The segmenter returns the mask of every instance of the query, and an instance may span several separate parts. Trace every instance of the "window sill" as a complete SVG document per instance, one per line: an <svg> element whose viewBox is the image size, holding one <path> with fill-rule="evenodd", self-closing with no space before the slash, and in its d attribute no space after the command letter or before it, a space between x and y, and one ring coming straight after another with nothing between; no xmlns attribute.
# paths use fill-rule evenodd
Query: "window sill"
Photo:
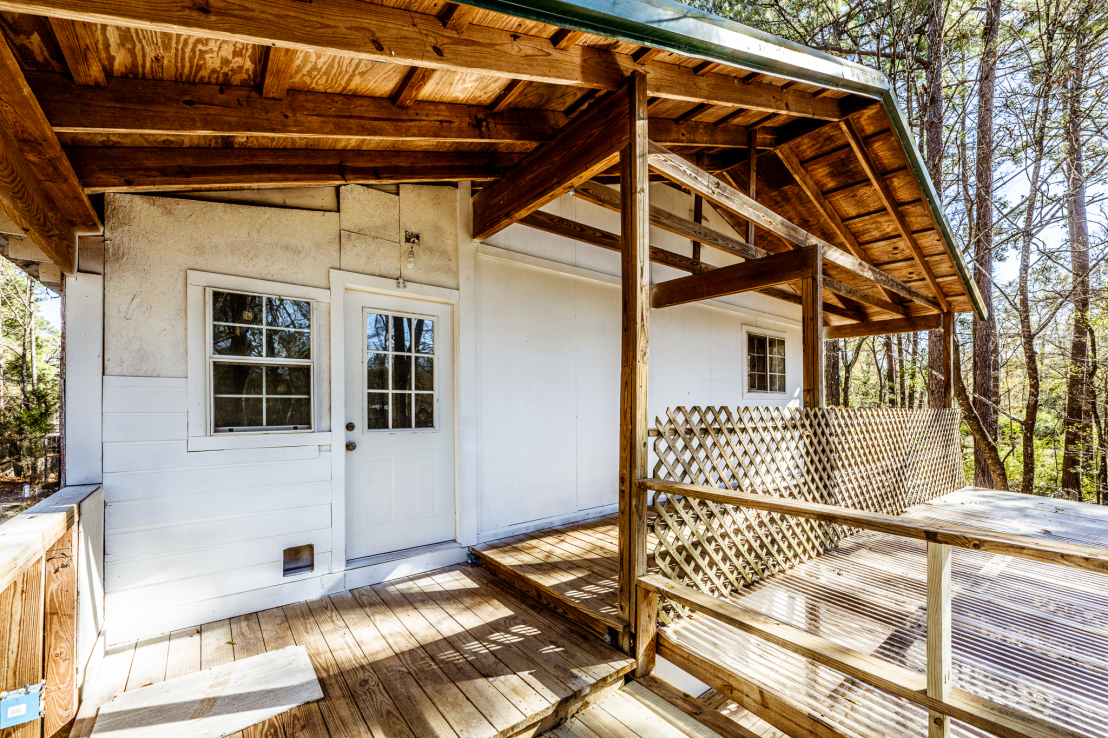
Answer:
<svg viewBox="0 0 1108 738"><path fill-rule="evenodd" d="M212 436L189 436L187 443L188 452L285 447L321 446L332 444L331 432L280 432L278 433L262 433L224 434Z"/></svg>

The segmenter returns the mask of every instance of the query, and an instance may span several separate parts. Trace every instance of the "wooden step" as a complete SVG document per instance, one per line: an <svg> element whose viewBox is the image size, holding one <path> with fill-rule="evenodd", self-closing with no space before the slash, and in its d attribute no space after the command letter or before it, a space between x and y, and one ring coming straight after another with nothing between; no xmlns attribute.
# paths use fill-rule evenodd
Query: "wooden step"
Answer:
<svg viewBox="0 0 1108 738"><path fill-rule="evenodd" d="M642 680L630 682L619 691L577 713L565 723L546 733L542 738L594 738L598 736L613 738L759 738L756 734L712 709L696 698L657 678L649 676Z"/></svg>
<svg viewBox="0 0 1108 738"><path fill-rule="evenodd" d="M616 598L618 583L615 552L606 550L603 538L589 538L590 533L583 525L569 528L548 530L535 534L500 540L470 548L481 565L515 590L537 601L573 622L615 645L620 645L629 633L628 622L617 613Z"/></svg>

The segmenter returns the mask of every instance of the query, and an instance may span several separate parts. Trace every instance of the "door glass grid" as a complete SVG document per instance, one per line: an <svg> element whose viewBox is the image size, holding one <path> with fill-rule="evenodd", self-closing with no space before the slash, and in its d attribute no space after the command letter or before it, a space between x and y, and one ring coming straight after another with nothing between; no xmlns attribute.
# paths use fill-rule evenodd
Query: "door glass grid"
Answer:
<svg viewBox="0 0 1108 738"><path fill-rule="evenodd" d="M431 319L366 311L365 315L367 396L365 426L366 430L409 429L434 429L436 400L435 369L435 321Z"/></svg>

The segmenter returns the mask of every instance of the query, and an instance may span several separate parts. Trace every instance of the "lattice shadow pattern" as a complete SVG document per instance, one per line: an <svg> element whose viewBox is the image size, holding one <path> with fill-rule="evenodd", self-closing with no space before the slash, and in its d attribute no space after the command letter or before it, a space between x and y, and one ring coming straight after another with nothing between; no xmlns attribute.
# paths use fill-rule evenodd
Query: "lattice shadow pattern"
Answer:
<svg viewBox="0 0 1108 738"><path fill-rule="evenodd" d="M921 410L834 408L773 408L679 407L667 410L667 420L656 420L654 448L657 459L653 476L666 480L785 497L899 516L907 507L965 487L957 409ZM657 492L653 498L656 564L666 576L717 597L817 556L853 532L840 526Z"/></svg>

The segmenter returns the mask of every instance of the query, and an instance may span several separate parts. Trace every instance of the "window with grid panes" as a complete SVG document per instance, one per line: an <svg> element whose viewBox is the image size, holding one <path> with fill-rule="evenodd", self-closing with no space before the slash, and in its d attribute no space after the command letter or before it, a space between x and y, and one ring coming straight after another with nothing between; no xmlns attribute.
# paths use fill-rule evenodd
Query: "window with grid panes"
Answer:
<svg viewBox="0 0 1108 738"><path fill-rule="evenodd" d="M216 433L293 430L312 430L313 423L312 305L310 301L211 289L210 294L210 385L212 430Z"/></svg>
<svg viewBox="0 0 1108 738"><path fill-rule="evenodd" d="M366 368L367 396L365 426L367 430L406 429L434 429L436 421L435 324L434 319L370 312L365 312L366 343Z"/></svg>
<svg viewBox="0 0 1108 738"><path fill-rule="evenodd" d="M785 392L785 341L781 338L748 333L748 354L747 358L748 380L748 390L781 393Z"/></svg>

